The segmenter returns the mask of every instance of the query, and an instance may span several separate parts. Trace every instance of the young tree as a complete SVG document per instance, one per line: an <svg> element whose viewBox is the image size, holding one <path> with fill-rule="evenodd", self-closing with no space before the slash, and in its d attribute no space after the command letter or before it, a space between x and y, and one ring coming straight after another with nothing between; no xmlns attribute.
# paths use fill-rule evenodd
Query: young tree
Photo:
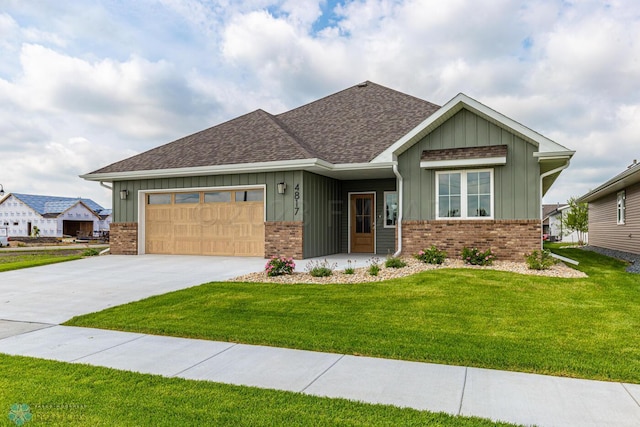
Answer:
<svg viewBox="0 0 640 427"><path fill-rule="evenodd" d="M568 201L569 208L562 217L562 224L566 231L565 234L569 234L574 231L578 234L578 244L583 246L585 234L588 232L588 203L578 203L576 198L572 197Z"/></svg>

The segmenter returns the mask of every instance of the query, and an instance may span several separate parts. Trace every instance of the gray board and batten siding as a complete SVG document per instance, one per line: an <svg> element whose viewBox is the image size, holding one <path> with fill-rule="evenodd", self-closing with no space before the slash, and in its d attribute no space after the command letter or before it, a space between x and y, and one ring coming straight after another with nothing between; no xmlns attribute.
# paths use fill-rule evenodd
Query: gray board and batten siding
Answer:
<svg viewBox="0 0 640 427"><path fill-rule="evenodd" d="M398 167L404 181L403 220L435 220L435 170L428 170L420 167L421 154L425 150L497 145L507 145L507 161L505 165L491 166L494 171L494 219L540 219L540 166L534 155L538 148L513 134L465 109L464 108L407 150L398 157ZM473 167L452 169L474 169Z"/></svg>
<svg viewBox="0 0 640 427"><path fill-rule="evenodd" d="M598 199L589 202L589 244L593 246L640 254L640 182L625 188L625 224L617 224L617 191Z"/></svg>

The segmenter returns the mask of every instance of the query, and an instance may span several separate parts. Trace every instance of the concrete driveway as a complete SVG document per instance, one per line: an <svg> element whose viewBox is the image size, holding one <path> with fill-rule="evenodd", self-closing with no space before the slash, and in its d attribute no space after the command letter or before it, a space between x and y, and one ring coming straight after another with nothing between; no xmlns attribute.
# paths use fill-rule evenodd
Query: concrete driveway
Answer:
<svg viewBox="0 0 640 427"><path fill-rule="evenodd" d="M102 310L106 308L189 287L212 281L220 281L248 273L262 270L266 261L262 258L152 255L126 256L108 255L44 266L0 273L0 319L5 320L59 324L74 316Z"/></svg>

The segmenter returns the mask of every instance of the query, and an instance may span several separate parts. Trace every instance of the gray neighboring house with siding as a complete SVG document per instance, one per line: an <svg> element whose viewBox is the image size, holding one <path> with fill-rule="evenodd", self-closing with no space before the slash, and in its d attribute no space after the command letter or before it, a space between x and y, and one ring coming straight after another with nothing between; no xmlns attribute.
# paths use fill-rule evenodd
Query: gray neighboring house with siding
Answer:
<svg viewBox="0 0 640 427"><path fill-rule="evenodd" d="M456 257L464 245L492 249L500 259L522 260L522 254L541 247L541 199L575 153L461 93L442 107L371 82L365 82L275 116L261 109L81 176L88 180L110 183L113 189L112 253L124 254L152 253L269 256L282 255L299 259L339 253L411 254L434 245Z"/></svg>
<svg viewBox="0 0 640 427"><path fill-rule="evenodd" d="M580 197L578 201L588 203L589 209L589 245L636 254L640 254L640 164L635 161L624 171L588 193Z"/></svg>

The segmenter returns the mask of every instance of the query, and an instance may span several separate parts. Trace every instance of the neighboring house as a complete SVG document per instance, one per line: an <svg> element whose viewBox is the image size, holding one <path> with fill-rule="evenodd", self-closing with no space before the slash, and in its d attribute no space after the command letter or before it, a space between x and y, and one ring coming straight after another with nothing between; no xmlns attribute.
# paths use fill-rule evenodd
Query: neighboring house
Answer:
<svg viewBox="0 0 640 427"><path fill-rule="evenodd" d="M563 223L563 221L571 206L564 204L566 205L555 204L557 205L543 205L543 233L548 236L548 240L554 242L559 241L567 243L578 243L579 241L577 232L567 230ZM583 240L587 241L588 233L584 233Z"/></svg>
<svg viewBox="0 0 640 427"><path fill-rule="evenodd" d="M589 245L632 253L640 255L640 164L635 161L624 171L595 189L580 197L578 201L588 203L589 209Z"/></svg>
<svg viewBox="0 0 640 427"><path fill-rule="evenodd" d="M90 199L46 196L11 193L0 200L0 225L8 228L9 237L22 237L31 236L36 226L41 237L61 237L65 235L74 237L83 236L91 236L94 231L108 231L111 220L111 211L105 209Z"/></svg>
<svg viewBox="0 0 640 427"><path fill-rule="evenodd" d="M524 253L541 247L541 199L573 156L573 152L461 93L442 107L370 82L366 82L278 115L258 110L81 176L88 180L113 183L114 222L111 227L111 253L128 254L156 253L269 256L282 255L299 259L341 253L411 254L434 245L456 257L464 245L493 250L498 258L521 260Z"/></svg>

